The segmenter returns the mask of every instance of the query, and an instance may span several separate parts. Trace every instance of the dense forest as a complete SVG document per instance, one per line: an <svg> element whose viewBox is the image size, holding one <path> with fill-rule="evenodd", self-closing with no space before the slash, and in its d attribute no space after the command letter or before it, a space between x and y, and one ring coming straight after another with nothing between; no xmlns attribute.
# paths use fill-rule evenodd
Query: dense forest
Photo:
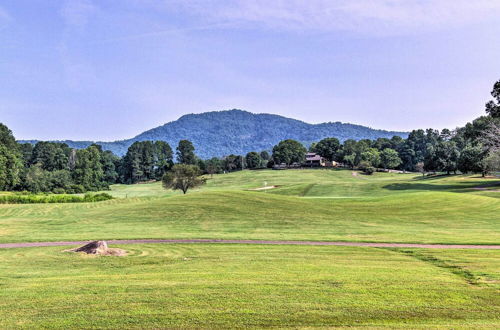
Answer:
<svg viewBox="0 0 500 330"><path fill-rule="evenodd" d="M380 137L390 138L395 135L405 137L409 133L378 130L362 126L337 122L332 123L310 124L297 120L271 114L255 114L240 110L229 110L185 115L177 120L147 131L131 139L112 142L95 142L97 144L119 156L125 155L128 149L134 142L147 141L164 141L173 146L177 145L180 139L186 139L192 142L201 158L220 157L231 154L243 154L255 150L269 150L280 141L286 139L294 139L306 145L327 137L335 137L343 142L347 139L376 139ZM89 141L61 141L71 147L78 149L86 148L94 143ZM34 144L38 141L21 141Z"/></svg>
<svg viewBox="0 0 500 330"><path fill-rule="evenodd" d="M162 179L174 164L174 158L178 163L197 166L201 173L210 174L234 171L247 168L254 169L272 167L276 164L300 164L305 160L306 146L294 139L284 139L271 149L249 152L244 155L233 154L205 159L196 155L195 145L188 139L179 141L175 154L167 141L137 141L130 145L123 157L119 157L99 145L93 144L83 149L71 148L68 144L54 142L18 143L9 129L0 123L0 190L12 190L33 192L76 193L109 189L109 185L117 183L127 184ZM309 151L317 153L329 161L335 161L352 168L358 168L371 175L377 168L422 172L469 173L479 173L483 175L493 171L500 171L500 81L498 81L491 92L493 99L486 104L486 114L455 130L418 129L411 131L406 139L396 135L390 138L384 137L373 139L347 139L342 142L337 137L328 137L311 143Z"/></svg>

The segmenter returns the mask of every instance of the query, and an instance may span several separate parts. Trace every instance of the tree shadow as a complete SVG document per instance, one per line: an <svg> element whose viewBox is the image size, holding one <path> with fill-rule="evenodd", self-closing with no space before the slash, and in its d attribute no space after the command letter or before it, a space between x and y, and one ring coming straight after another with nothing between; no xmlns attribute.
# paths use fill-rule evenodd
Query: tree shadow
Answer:
<svg viewBox="0 0 500 330"><path fill-rule="evenodd" d="M500 181L496 181L486 184L484 180L472 180L474 181L461 182L446 184L439 184L416 182L398 183L394 183L383 186L384 189L401 191L404 190L435 191L467 192L479 190L483 188L489 188L500 187ZM415 179L415 181L433 181L433 179Z"/></svg>

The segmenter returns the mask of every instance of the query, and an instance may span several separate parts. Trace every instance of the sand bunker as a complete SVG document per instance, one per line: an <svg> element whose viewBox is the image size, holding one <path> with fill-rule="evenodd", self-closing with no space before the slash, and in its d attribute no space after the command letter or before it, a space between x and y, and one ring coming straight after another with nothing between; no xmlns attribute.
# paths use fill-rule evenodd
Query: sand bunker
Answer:
<svg viewBox="0 0 500 330"><path fill-rule="evenodd" d="M116 248L109 248L105 241L93 241L81 247L69 250L65 250L65 252L76 252L95 255L121 256L128 254L125 250Z"/></svg>
<svg viewBox="0 0 500 330"><path fill-rule="evenodd" d="M267 186L258 188L250 189L249 190L255 191L266 190L273 189L278 187L280 186L271 185L273 186Z"/></svg>

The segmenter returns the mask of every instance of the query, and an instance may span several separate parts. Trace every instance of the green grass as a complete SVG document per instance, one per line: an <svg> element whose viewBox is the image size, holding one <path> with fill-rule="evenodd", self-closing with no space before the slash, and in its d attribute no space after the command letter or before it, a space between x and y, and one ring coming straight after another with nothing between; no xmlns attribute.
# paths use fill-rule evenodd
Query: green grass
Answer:
<svg viewBox="0 0 500 330"><path fill-rule="evenodd" d="M499 215L500 211L499 192L478 191L471 188L486 184L498 184L500 180L484 179L468 176L457 176L422 179L418 176L380 173L370 176L353 176L349 170L314 170L268 171L250 171L214 176L205 187L183 194L164 190L159 183L128 186L113 186L111 193L117 199L92 204L10 205L0 205L0 242L151 238L195 238L329 240L388 242L498 244L500 237ZM250 189L263 186L264 182L280 187L269 191L250 191Z"/></svg>
<svg viewBox="0 0 500 330"><path fill-rule="evenodd" d="M64 194L10 194L0 195L0 204L36 204L59 203L83 203L98 202L112 199L113 197L106 193L99 193L95 194L89 193L84 194L86 195Z"/></svg>
<svg viewBox="0 0 500 330"><path fill-rule="evenodd" d="M473 284L450 270L399 251L368 248L334 247L282 246L150 244L122 246L131 253L125 257L95 257L61 252L62 248L36 248L0 250L0 263L2 267L0 278L0 328L208 328L317 327L350 326L370 327L381 326L420 328L499 328L500 300L498 293L499 259L492 251L442 250L425 251L429 256L433 255L468 268L470 273L489 279Z"/></svg>
<svg viewBox="0 0 500 330"><path fill-rule="evenodd" d="M467 328L500 328L500 260L498 250L457 250L391 249L315 246L145 244L121 246L130 253L124 257L96 257L62 252L63 247L11 249L0 250L0 328L114 328L281 328L324 327ZM115 185L109 193L116 199L96 203L0 205L0 242L152 238L195 238L362 241L385 242L499 244L500 240L500 180L461 175L425 178L412 174L377 173L368 176L346 170L301 170L279 171L263 170L241 172L214 176L201 188L183 194L164 190L159 183L135 185ZM265 185L279 188L263 191L250 190ZM487 186L487 190L473 189Z"/></svg>

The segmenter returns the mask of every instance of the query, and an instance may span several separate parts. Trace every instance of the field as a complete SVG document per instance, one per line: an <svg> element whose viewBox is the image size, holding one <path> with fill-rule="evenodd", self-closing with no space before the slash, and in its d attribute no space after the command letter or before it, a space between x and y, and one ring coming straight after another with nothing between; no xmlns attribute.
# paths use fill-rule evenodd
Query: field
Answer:
<svg viewBox="0 0 500 330"><path fill-rule="evenodd" d="M119 246L130 253L124 257L96 257L62 252L63 247L0 249L0 328L169 328L318 327L346 326L373 327L385 326L417 328L500 328L500 250L424 249L396 249L320 246L205 244L138 244ZM461 175L425 178L412 174L378 173L368 176L346 170L303 170L275 171L265 170L216 175L202 188L183 194L163 190L158 183L128 186L118 185L112 188L113 200L95 203L57 204L0 205L0 242L152 238L205 238L250 239L473 244L500 244L500 179ZM254 191L265 186L278 186L273 189Z"/></svg>
<svg viewBox="0 0 500 330"><path fill-rule="evenodd" d="M110 201L95 203L46 205L42 204L20 205L0 205L0 242L151 238L195 238L359 241L376 242L496 244L500 241L498 218L500 211L499 191L473 190L481 186L498 184L500 180L490 179L485 180L475 176L458 176L424 179L410 175L378 173L374 176L354 175L348 170L297 170L293 171L251 171L215 176L201 189L184 195L163 190L159 183L128 186L115 186L111 192L118 198ZM275 189L260 191L247 190L264 186L264 184L280 186Z"/></svg>

